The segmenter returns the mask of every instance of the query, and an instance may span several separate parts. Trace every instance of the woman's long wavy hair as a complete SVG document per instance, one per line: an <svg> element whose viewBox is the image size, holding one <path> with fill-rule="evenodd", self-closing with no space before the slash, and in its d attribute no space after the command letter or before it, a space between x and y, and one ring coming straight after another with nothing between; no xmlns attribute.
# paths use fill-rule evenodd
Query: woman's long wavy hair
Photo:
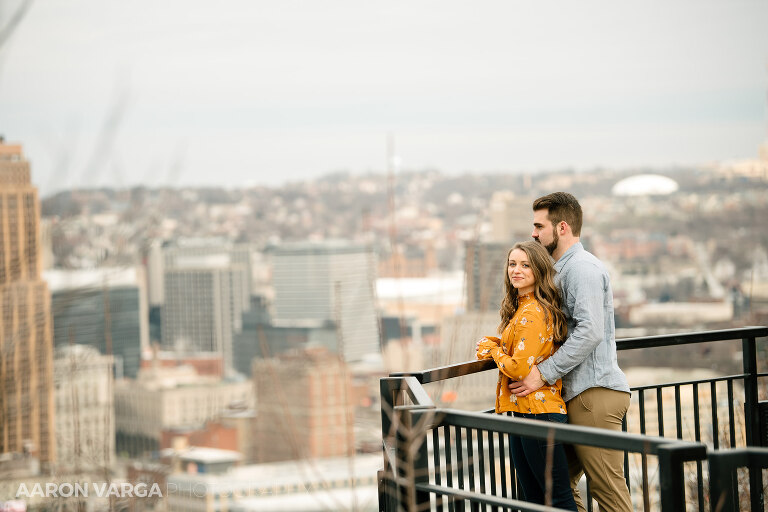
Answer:
<svg viewBox="0 0 768 512"><path fill-rule="evenodd" d="M554 282L555 270L550 256L544 246L536 241L527 241L515 244L508 252L504 275L505 294L501 304L500 312L501 322L498 328L499 333L503 332L519 307L518 290L512 286L509 276L508 267L509 254L516 249L522 250L528 257L534 277L534 297L544 307L546 322L552 321L554 325L554 342L559 343L564 342L567 336L567 325L564 313L560 310L561 302L561 294Z"/></svg>

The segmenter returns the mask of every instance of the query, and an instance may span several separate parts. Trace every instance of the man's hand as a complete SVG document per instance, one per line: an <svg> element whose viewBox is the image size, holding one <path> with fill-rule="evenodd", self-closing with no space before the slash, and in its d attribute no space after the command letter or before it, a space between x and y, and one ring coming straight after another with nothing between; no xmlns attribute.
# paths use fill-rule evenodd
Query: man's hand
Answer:
<svg viewBox="0 0 768 512"><path fill-rule="evenodd" d="M512 395L519 397L523 397L539 389L545 385L537 366L533 365L530 373L521 381L510 381L509 386L508 386Z"/></svg>

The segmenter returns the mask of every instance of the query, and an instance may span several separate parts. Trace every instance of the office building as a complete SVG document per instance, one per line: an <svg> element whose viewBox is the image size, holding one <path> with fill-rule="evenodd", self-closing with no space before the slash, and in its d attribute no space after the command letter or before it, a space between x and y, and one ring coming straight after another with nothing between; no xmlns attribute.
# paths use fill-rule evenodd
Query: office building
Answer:
<svg viewBox="0 0 768 512"><path fill-rule="evenodd" d="M242 330L242 314L250 309L251 275L251 248L247 245L233 245L216 239L206 240L194 239L161 245L157 242L151 243L145 253L145 263L149 278L151 317L155 322L159 319L160 342L165 349L184 354L196 352L211 352L221 355L224 362L224 373L231 372L233 367L232 336Z"/></svg>
<svg viewBox="0 0 768 512"><path fill-rule="evenodd" d="M254 250L249 244L234 244L226 240L218 238L201 239L197 238L189 238L163 243L156 239L149 243L144 252L144 264L147 270L149 301L151 307L159 307L165 303L165 280L164 275L167 270L195 266L196 262L206 262L214 259L225 265L233 267L238 283L235 289L237 295L232 298L246 311L249 299L254 290L253 269Z"/></svg>
<svg viewBox="0 0 768 512"><path fill-rule="evenodd" d="M74 344L93 346L102 354L115 356L115 374L117 378L126 377L135 378L139 369L141 353L149 348L149 333L147 299L143 267L129 268L102 268L83 270L49 270L43 275L51 288L54 336L54 347L62 347Z"/></svg>
<svg viewBox="0 0 768 512"><path fill-rule="evenodd" d="M337 333L335 352L341 354L345 361L361 360L366 354L381 352L379 330L375 304L376 260L371 250L363 246L340 241L324 241L326 242L286 244L275 248L273 255L274 313L274 325L282 327L311 327L334 326Z"/></svg>
<svg viewBox="0 0 768 512"><path fill-rule="evenodd" d="M85 471L104 471L110 469L115 459L115 426L113 390L114 383L113 372L114 357L100 354L96 348L85 345L60 346L55 349L54 370L54 392L56 436L57 472L71 471L78 473Z"/></svg>
<svg viewBox="0 0 768 512"><path fill-rule="evenodd" d="M29 163L24 156L20 145L7 144L0 137L0 452L28 453L39 458L44 468L55 461L54 414L52 378L53 374L53 352L49 288L41 276L40 225L40 207L37 189L31 184Z"/></svg>
<svg viewBox="0 0 768 512"><path fill-rule="evenodd" d="M256 399L256 411L254 445L257 462L267 462L321 457L346 456L354 454L354 412L355 402L352 391L351 377L346 365L338 356L321 348L286 353L272 359L255 359L253 363L253 381Z"/></svg>
<svg viewBox="0 0 768 512"><path fill-rule="evenodd" d="M165 303L162 309L162 345L167 350L171 350L179 354L190 354L200 352L211 352L221 356L225 366L224 370L225 374L232 368L232 342L234 313L233 312L233 272L225 263L218 267L213 259L201 266L169 269L165 271ZM242 308L237 308L238 325L242 324Z"/></svg>
<svg viewBox="0 0 768 512"><path fill-rule="evenodd" d="M532 206L534 198L527 196L516 196L512 191L497 191L492 195L489 205L491 226L490 241L505 244L510 246L517 242L530 239L533 215Z"/></svg>
<svg viewBox="0 0 768 512"><path fill-rule="evenodd" d="M467 283L467 311L498 311L500 306L504 291L504 276L508 251L512 246L507 243L473 241L467 243L465 247L465 271Z"/></svg>

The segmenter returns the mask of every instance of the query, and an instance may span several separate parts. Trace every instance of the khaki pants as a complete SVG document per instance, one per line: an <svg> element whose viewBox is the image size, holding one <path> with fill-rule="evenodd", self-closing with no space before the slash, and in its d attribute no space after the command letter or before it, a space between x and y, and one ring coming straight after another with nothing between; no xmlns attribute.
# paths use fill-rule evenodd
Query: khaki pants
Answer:
<svg viewBox="0 0 768 512"><path fill-rule="evenodd" d="M586 511L577 486L582 475L586 474L591 494L598 502L600 512L632 512L631 500L624 476L624 455L622 451L610 450L586 445L566 445L572 489L579 511ZM567 403L568 423L576 425L603 428L621 432L623 418L629 406L630 397L629 393L598 387L585 390Z"/></svg>

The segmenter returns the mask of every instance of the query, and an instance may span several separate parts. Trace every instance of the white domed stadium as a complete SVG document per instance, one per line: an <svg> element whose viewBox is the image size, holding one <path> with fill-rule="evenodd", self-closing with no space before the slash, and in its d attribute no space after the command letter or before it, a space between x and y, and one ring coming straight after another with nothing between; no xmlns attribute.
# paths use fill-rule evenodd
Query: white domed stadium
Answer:
<svg viewBox="0 0 768 512"><path fill-rule="evenodd" d="M679 188L676 181L665 176L654 174L641 174L628 177L616 183L612 189L612 194L616 196L633 196L656 195L667 195L676 192Z"/></svg>

